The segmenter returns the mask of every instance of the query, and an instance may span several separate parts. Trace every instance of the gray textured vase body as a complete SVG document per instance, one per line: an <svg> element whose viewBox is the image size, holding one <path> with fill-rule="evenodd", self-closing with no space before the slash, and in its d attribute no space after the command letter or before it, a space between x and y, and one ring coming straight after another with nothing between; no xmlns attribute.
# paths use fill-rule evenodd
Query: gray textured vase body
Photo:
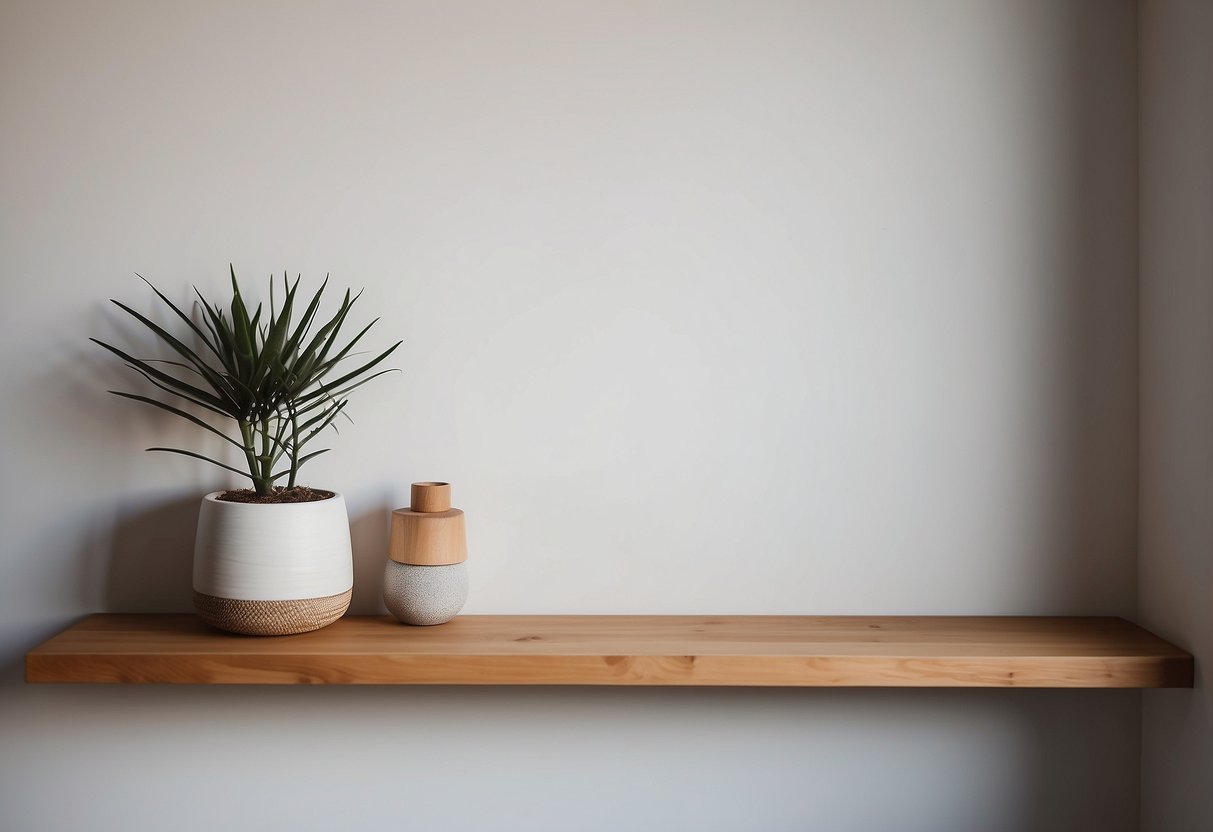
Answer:
<svg viewBox="0 0 1213 832"><path fill-rule="evenodd" d="M384 582L384 601L390 613L403 623L415 625L432 625L445 623L457 615L466 601L468 593L467 562L445 565L414 565L387 560Z"/></svg>

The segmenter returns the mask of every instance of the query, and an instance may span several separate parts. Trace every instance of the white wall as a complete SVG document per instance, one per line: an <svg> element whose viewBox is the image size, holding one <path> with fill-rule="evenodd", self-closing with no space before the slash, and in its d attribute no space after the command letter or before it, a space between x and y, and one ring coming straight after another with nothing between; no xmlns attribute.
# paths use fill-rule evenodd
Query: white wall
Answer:
<svg viewBox="0 0 1213 832"><path fill-rule="evenodd" d="M126 337L108 296L154 308L136 270L184 302L190 283L221 293L228 260L250 279L283 269L367 289L363 314L382 314L378 343L402 336L401 374L359 392L335 451L312 465L311 482L345 491L355 524L357 612L377 612L388 509L405 503L410 480L448 478L469 517L473 578L468 612L963 613L1134 613L1137 532L1136 11L1131 2L549 3L6 3L0 13L0 246L4 544L0 557L0 821L14 829L203 829L279 816L301 829L395 826L408 819L435 829L662 829L1135 830L1138 810L1139 695L1129 692L58 689L20 684L21 653L87 611L188 609L189 552L197 495L227 481L186 461L141 453L150 444L206 443L192 430L103 393L130 380L85 339Z"/></svg>
<svg viewBox="0 0 1213 832"><path fill-rule="evenodd" d="M1144 2L1140 21L1141 92L1141 487L1140 612L1143 623L1196 655L1197 690L1150 691L1143 696L1143 829L1147 832L1179 832L1213 828L1213 683L1209 668L1213 661L1213 374L1209 373L1213 350L1213 95L1213 2Z"/></svg>

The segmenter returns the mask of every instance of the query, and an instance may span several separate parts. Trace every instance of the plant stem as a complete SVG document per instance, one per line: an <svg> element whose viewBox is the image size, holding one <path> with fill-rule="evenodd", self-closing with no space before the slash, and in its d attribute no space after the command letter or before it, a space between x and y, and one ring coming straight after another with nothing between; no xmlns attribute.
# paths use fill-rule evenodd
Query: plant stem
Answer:
<svg viewBox="0 0 1213 832"><path fill-rule="evenodd" d="M253 425L249 422L242 419L238 422L250 478L253 482L254 488L258 494L269 493L265 489L265 484L260 480L256 454L255 434Z"/></svg>
<svg viewBox="0 0 1213 832"><path fill-rule="evenodd" d="M270 422L268 417L262 419L261 425L262 441L261 471L262 487L257 492L262 495L269 495L272 490L272 471L273 459L271 452Z"/></svg>
<svg viewBox="0 0 1213 832"><path fill-rule="evenodd" d="M290 450L290 474L287 488L293 488L296 486L296 479L298 474L300 449L299 442L299 431L296 411L292 408L290 411L290 418L292 434L292 438Z"/></svg>

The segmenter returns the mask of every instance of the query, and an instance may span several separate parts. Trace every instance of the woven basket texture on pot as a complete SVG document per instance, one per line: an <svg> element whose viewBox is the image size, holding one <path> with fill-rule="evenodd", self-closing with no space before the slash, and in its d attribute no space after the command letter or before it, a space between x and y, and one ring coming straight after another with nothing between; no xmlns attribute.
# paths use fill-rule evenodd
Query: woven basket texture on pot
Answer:
<svg viewBox="0 0 1213 832"><path fill-rule="evenodd" d="M275 601L230 599L194 592L194 606L200 617L211 626L234 633L259 636L299 634L323 628L339 619L349 607L352 596L352 589L339 594L317 598Z"/></svg>

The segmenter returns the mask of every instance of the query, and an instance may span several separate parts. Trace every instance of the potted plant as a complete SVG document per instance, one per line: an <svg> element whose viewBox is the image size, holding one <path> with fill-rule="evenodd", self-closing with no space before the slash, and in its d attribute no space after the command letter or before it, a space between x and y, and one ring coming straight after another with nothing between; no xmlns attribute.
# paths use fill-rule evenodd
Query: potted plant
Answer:
<svg viewBox="0 0 1213 832"><path fill-rule="evenodd" d="M301 466L329 449L311 449L312 442L344 415L348 393L389 370L373 371L401 342L367 360L351 362L352 350L378 319L373 321L342 345L339 337L357 297L346 291L339 308L324 324L316 326L328 277L296 319L299 277L292 283L283 275L281 302L275 302L272 277L268 312L260 303L250 314L231 267L230 316L195 290L199 324L145 280L178 321L179 336L119 301L111 301L152 332L175 355L170 359L141 359L99 339L90 339L116 356L169 399L111 390L115 395L166 411L218 436L239 451L244 468L187 449L155 447L148 450L186 455L250 478L251 488L212 492L202 499L196 540L193 579L195 608L205 621L223 630L252 635L284 635L318 629L336 620L348 609L353 584L349 525L343 496L335 492L298 484Z"/></svg>

